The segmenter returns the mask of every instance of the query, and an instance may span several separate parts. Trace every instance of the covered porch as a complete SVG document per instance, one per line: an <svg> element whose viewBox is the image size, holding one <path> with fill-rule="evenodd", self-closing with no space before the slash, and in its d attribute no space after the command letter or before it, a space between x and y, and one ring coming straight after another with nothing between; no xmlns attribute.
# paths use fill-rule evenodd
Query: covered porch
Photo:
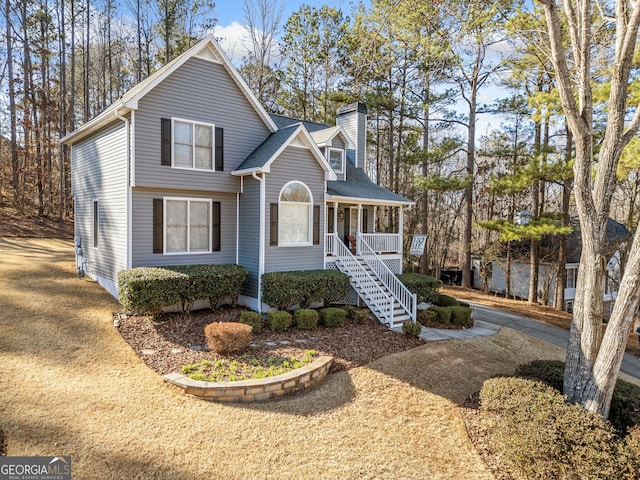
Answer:
<svg viewBox="0 0 640 480"><path fill-rule="evenodd" d="M355 255L361 255L363 251L373 252L396 274L402 273L403 225L404 218L403 205L380 204L365 200L344 199L326 202L325 264L335 262L335 257L339 255L339 247L335 242L340 242Z"/></svg>

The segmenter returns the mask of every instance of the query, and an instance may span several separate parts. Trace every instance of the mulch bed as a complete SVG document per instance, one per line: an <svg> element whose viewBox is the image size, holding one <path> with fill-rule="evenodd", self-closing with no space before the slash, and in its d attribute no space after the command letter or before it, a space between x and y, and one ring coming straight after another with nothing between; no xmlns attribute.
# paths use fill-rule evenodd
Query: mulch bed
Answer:
<svg viewBox="0 0 640 480"><path fill-rule="evenodd" d="M0 432L0 456L6 456L6 440L4 434L4 433L1 429Z"/></svg>
<svg viewBox="0 0 640 480"><path fill-rule="evenodd" d="M317 354L333 356L335 360L331 372L345 370L367 364L380 357L413 348L423 344L423 340L392 331L374 319L369 317L359 323L348 321L344 327L336 328L319 327L313 330L300 330L293 328L283 333L276 333L265 330L258 334L254 334L252 344L247 352L253 357L260 359L270 357L301 358L306 350L315 350ZM116 316L117 327L122 336L149 367L160 374L179 371L183 365L198 363L203 360L215 360L221 358L235 358L231 354L224 357L205 350L204 327L211 322L238 321L242 309L224 308L217 312L203 310L192 313L192 324L184 334L179 327L180 318L178 314L164 314L158 318L146 316Z"/></svg>

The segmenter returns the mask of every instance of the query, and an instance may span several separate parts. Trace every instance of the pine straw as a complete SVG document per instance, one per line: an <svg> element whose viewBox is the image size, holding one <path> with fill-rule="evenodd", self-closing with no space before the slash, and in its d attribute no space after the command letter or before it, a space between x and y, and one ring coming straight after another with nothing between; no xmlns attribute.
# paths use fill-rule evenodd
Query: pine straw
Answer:
<svg viewBox="0 0 640 480"><path fill-rule="evenodd" d="M112 314L119 306L96 283L75 277L71 243L57 240L0 239L0 396L0 427L6 435L8 455L72 455L74 478L91 479L118 478L196 479L293 478L494 479L467 437L460 406L490 375L512 372L516 365L538 358L563 358L561 349L504 328L496 336L468 341L436 342L382 358L366 366L333 374L321 385L308 393L270 403L247 406L209 403L185 396L171 387L144 365L113 327Z"/></svg>

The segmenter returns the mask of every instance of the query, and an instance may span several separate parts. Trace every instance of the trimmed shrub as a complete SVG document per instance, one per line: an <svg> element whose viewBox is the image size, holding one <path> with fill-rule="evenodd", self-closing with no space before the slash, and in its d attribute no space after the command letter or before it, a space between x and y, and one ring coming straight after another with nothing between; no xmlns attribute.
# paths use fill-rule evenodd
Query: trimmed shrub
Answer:
<svg viewBox="0 0 640 480"><path fill-rule="evenodd" d="M410 320L408 320L402 323L402 330L406 335L414 337L418 337L420 334L422 329L422 325L416 321L415 323Z"/></svg>
<svg viewBox="0 0 640 480"><path fill-rule="evenodd" d="M334 307L328 307L320 310L321 321L324 326L330 328L337 327L341 327L345 325L346 317L347 313L345 309Z"/></svg>
<svg viewBox="0 0 640 480"><path fill-rule="evenodd" d="M610 408L609 421L620 434L625 434L629 427L640 424L640 387L622 380L618 380L614 390ZM537 360L520 366L515 370L515 375L519 377L528 378L539 380L559 391L563 391L563 386L565 363L560 361L541 360Z"/></svg>
<svg viewBox="0 0 640 480"><path fill-rule="evenodd" d="M308 270L304 271L270 272L262 275L262 287L263 301L272 307L284 310L298 304L303 308L308 308L311 303L324 301L327 305L346 296L350 287L349 277L344 273L334 270Z"/></svg>
<svg viewBox="0 0 640 480"><path fill-rule="evenodd" d="M621 449L620 454L620 460L621 470L618 477L619 479L628 480L637 480L640 469L640 427L631 428L625 438L624 444Z"/></svg>
<svg viewBox="0 0 640 480"><path fill-rule="evenodd" d="M283 311L273 311L267 313L267 322L268 326L271 331L280 333L285 331L289 329L292 324L292 316L289 312Z"/></svg>
<svg viewBox="0 0 640 480"><path fill-rule="evenodd" d="M424 302L431 303L436 295L438 290L442 287L442 282L434 278L425 275L412 273L413 274L406 274L398 275L399 280L406 286L408 290L417 295L417 302L420 303Z"/></svg>
<svg viewBox="0 0 640 480"><path fill-rule="evenodd" d="M418 322L425 326L431 326L431 324L436 323L437 319L437 313L432 309L418 311L417 318Z"/></svg>
<svg viewBox="0 0 640 480"><path fill-rule="evenodd" d="M588 412L578 405L569 405L559 392L542 382L513 377L489 379L485 382L480 393L481 409L498 416L492 442L501 459L509 463L517 477L527 479L576 478L602 479L617 478L622 458L618 456L620 445L613 428L599 416Z"/></svg>
<svg viewBox="0 0 640 480"><path fill-rule="evenodd" d="M241 312L239 322L248 325L252 326L252 333L259 334L262 330L262 317L260 313L252 311L247 310Z"/></svg>
<svg viewBox="0 0 640 480"><path fill-rule="evenodd" d="M457 300L459 305L463 307L470 308L472 308L471 307L470 303L461 300Z"/></svg>
<svg viewBox="0 0 640 480"><path fill-rule="evenodd" d="M347 317L352 321L357 324L361 324L368 318L369 314L369 310L366 308L360 308L353 306L349 305L344 307L343 307L347 312Z"/></svg>
<svg viewBox="0 0 640 480"><path fill-rule="evenodd" d="M435 313L436 317L434 322L442 324L447 325L451 323L451 311L446 307L433 306L426 310L431 311Z"/></svg>
<svg viewBox="0 0 640 480"><path fill-rule="evenodd" d="M145 315L155 315L160 313L164 307L178 303L180 299L179 291L183 285L182 275L164 268L156 267L139 267L118 272L117 278L118 282L118 292L121 304L126 312L134 312Z"/></svg>
<svg viewBox="0 0 640 480"><path fill-rule="evenodd" d="M251 337L252 327L238 322L223 322L221 323L212 323L205 326L204 331L207 345L213 352L222 354L242 351L248 347L251 341Z"/></svg>
<svg viewBox="0 0 640 480"><path fill-rule="evenodd" d="M444 307L449 310L451 314L450 319L450 323L454 325L458 325L466 327L470 327L473 326L473 321L471 317L471 309L466 307L460 306L453 306L449 307Z"/></svg>
<svg viewBox="0 0 640 480"><path fill-rule="evenodd" d="M194 302L199 299L209 299L213 308L219 305L224 299L228 298L232 304L236 301L248 273L246 269L237 265L190 265L192 266L139 267L118 272L118 291L121 303L125 311L156 315L161 312L162 308L177 304L182 314L191 312Z"/></svg>
<svg viewBox="0 0 640 480"><path fill-rule="evenodd" d="M458 300L453 297L443 294L438 293L434 297L432 303L436 306L443 307L460 306Z"/></svg>
<svg viewBox="0 0 640 480"><path fill-rule="evenodd" d="M309 330L317 328L318 322L318 311L311 309L299 309L294 312L294 323L297 328L305 330Z"/></svg>

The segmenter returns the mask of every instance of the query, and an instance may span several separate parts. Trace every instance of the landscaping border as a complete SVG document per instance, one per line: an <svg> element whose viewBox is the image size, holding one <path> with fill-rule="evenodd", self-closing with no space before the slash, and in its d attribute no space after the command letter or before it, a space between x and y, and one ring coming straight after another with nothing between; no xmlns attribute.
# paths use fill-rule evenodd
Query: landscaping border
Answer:
<svg viewBox="0 0 640 480"><path fill-rule="evenodd" d="M194 380L180 373L172 373L162 376L166 381L184 390L186 394L210 401L225 402L245 402L264 401L283 396L310 388L321 382L327 375L335 358L328 356L320 356L308 365L276 376L259 379L219 382L210 382Z"/></svg>

